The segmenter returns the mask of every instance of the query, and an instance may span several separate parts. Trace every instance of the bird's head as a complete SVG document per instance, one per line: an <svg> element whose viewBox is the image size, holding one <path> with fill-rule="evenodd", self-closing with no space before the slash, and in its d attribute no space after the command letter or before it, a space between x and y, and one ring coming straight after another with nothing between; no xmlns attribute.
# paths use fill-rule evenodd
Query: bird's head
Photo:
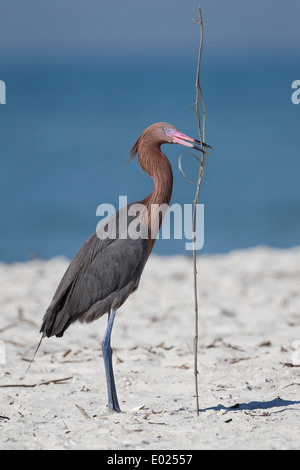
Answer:
<svg viewBox="0 0 300 470"><path fill-rule="evenodd" d="M178 144L201 151L205 151L201 147L201 142L182 133L174 126L170 124L163 122L159 122L150 126L143 132L134 145L131 150L131 155L129 160L130 162L143 146L151 146L160 145L168 143L173 144ZM212 149L213 148L203 142L203 147Z"/></svg>
<svg viewBox="0 0 300 470"><path fill-rule="evenodd" d="M182 133L174 126L167 123L157 123L160 130L163 134L163 138L162 143L169 143L178 144L192 148L201 151L201 142ZM203 148L211 148L210 146L203 142Z"/></svg>

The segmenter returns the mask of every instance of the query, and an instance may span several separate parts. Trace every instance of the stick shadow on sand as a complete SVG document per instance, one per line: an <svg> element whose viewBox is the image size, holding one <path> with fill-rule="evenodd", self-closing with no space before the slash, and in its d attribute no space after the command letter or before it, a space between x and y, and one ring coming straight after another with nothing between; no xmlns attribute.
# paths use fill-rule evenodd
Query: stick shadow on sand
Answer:
<svg viewBox="0 0 300 470"><path fill-rule="evenodd" d="M226 406L220 404L216 406L198 410L201 412L211 410L218 411L222 410L227 411L232 411L239 410L246 411L265 410L275 408L279 408L278 411L275 411L276 413L285 411L288 407L300 404L300 400L297 401L285 400L278 397L274 399L269 401L252 401L248 403L236 403L235 405L226 407Z"/></svg>

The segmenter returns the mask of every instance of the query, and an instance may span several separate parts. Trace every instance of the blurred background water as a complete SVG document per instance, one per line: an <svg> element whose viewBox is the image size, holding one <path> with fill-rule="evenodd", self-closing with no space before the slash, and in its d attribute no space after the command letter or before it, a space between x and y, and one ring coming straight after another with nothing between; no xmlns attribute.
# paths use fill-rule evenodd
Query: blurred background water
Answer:
<svg viewBox="0 0 300 470"><path fill-rule="evenodd" d="M161 54L157 43L144 54L130 46L130 55L116 48L110 53L76 54L73 50L60 55L50 48L46 54L32 53L32 43L23 51L7 40L9 53L4 54L0 69L0 79L5 81L7 89L7 105L0 105L0 207L1 219L0 242L0 260L9 262L25 260L33 256L48 258L61 254L72 257L100 221L95 212L98 204L111 203L117 208L119 195L127 195L128 202L141 200L152 191L152 180L140 171L137 161L126 167L130 148L144 128L156 121L167 121L188 135L198 137L194 107L188 107L194 100L199 30L192 23L193 34L186 39L194 47L173 49L169 45ZM299 56L288 48L254 53L243 48L236 53L226 54L217 46L211 52L207 43L203 54L201 80L206 106L206 141L216 149L206 160L204 177L199 201L205 205L205 241L203 252L214 253L263 244L278 247L289 247L300 244L300 173L299 140L300 106L291 104L292 82L300 77ZM162 147L172 164L174 173L173 203L188 204L194 199L195 187L187 182L178 170L178 156L186 150L177 144ZM157 241L154 251L161 254L185 253L185 240L170 239ZM198 167L194 159L184 158L184 170L190 178L197 179ZM204 1L208 32L207 42L214 32L210 25L212 14ZM187 11L182 25L196 13L195 2L191 2L191 11ZM36 31L36 37L44 37L41 31ZM51 8L58 8L55 1Z"/></svg>

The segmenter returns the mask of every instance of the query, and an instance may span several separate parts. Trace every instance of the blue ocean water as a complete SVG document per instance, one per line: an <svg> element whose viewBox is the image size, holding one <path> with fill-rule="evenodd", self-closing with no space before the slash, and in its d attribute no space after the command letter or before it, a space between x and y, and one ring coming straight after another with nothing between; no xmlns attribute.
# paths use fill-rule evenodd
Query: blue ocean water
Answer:
<svg viewBox="0 0 300 470"><path fill-rule="evenodd" d="M144 128L156 121L167 121L188 135L198 137L194 108L189 106L195 99L196 58L187 58L179 63L172 61L98 61L1 64L0 79L6 82L7 104L0 106L0 207L1 219L0 242L0 260L9 262L25 260L34 256L48 258L62 254L71 258L98 224L96 209L99 204L110 203L118 207L119 195L127 195L128 202L141 200L152 191L152 180L141 172L136 161L126 167L130 148ZM293 58L284 57L248 59L202 59L201 80L206 106L206 141L216 149L205 161L205 170L199 202L205 204L205 240L203 253L221 252L262 244L279 247L288 247L300 244L300 168L299 139L300 107L291 103L291 83L300 77L300 72ZM174 172L174 187L172 203L187 204L193 201L196 188L184 179L178 169L178 158L185 148L175 145L162 147L172 164ZM185 240L157 240L154 251L162 255L185 253ZM198 166L192 158L184 158L184 169L190 178L198 178Z"/></svg>

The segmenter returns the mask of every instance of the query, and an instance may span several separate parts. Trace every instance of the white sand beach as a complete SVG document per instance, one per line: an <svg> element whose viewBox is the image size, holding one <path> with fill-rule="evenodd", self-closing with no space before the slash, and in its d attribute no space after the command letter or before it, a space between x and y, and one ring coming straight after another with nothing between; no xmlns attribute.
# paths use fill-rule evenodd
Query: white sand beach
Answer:
<svg viewBox="0 0 300 470"><path fill-rule="evenodd" d="M107 394L101 344L106 325L106 316L91 324L73 324L62 338L44 339L29 372L24 375L39 340L39 329L43 315L68 264L68 260L61 258L0 265L0 337L1 343L0 386L0 449L180 449L298 449L300 443L300 248L283 250L259 247L223 255L198 256L199 307L199 386L200 414L196 415L193 364L194 307L192 259L183 257L163 257L151 256L143 274L139 288L118 311L112 335L112 341L115 378L122 413L108 413Z"/></svg>

